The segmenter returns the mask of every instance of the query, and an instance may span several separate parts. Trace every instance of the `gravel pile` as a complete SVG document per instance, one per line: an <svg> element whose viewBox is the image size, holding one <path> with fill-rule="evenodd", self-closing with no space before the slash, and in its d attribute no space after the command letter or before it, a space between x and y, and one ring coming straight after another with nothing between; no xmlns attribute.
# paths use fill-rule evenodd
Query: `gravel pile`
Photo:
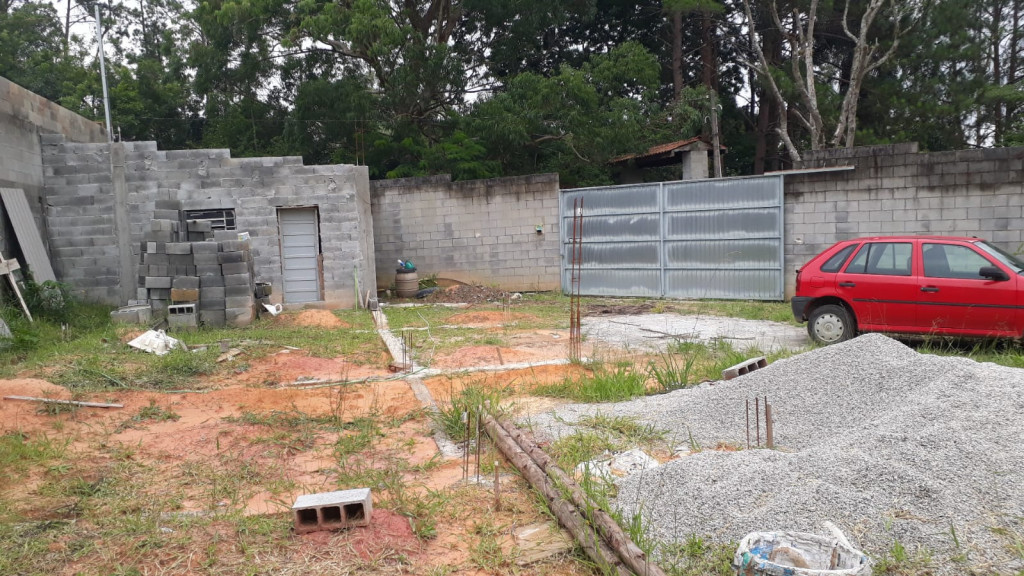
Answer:
<svg viewBox="0 0 1024 576"><path fill-rule="evenodd" d="M824 533L822 521L833 521L867 552L880 558L897 540L913 554L918 548L931 554L938 574L984 573L1015 574L1024 568L1020 553L1010 550L1015 538L993 532L1007 529L1024 539L1024 371L966 359L923 355L887 337L871 334L797 356L733 380L619 404L565 407L550 415L533 417L532 424L540 436L560 437L580 415L597 412L634 417L668 430L685 440L688 429L704 450L619 481L617 505L629 514L640 509L659 538L678 541L694 533L725 541L737 540L750 531L785 529ZM777 450L712 451L720 443L745 444L744 401L766 394L774 407Z"/></svg>

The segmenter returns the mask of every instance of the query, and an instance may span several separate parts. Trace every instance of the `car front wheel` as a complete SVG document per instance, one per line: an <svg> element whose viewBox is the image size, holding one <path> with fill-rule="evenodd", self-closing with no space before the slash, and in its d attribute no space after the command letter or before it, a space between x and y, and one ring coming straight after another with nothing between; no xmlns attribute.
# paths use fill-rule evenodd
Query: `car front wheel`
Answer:
<svg viewBox="0 0 1024 576"><path fill-rule="evenodd" d="M854 336L854 324L850 313L842 306L829 304L820 306L813 310L808 321L808 334L816 342L827 345L847 340Z"/></svg>

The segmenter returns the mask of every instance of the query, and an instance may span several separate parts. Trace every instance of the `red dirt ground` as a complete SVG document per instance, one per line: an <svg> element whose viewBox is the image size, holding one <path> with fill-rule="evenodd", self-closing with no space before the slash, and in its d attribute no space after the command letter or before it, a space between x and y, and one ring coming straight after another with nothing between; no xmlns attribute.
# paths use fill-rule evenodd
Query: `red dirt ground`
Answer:
<svg viewBox="0 0 1024 576"><path fill-rule="evenodd" d="M308 309L295 313L285 313L279 316L275 320L275 324L287 326L323 327L328 328L347 328L351 326L339 318L328 310Z"/></svg>

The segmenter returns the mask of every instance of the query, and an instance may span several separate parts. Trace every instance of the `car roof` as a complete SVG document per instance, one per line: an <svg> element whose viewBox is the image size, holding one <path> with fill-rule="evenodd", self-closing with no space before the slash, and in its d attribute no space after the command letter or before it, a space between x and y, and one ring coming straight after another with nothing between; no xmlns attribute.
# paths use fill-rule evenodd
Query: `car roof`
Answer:
<svg viewBox="0 0 1024 576"><path fill-rule="evenodd" d="M896 240L938 240L951 241L974 242L982 241L982 238L974 237L947 236L933 235L899 235L897 236L880 236L862 237L848 240L845 242L855 242L885 240L889 241Z"/></svg>

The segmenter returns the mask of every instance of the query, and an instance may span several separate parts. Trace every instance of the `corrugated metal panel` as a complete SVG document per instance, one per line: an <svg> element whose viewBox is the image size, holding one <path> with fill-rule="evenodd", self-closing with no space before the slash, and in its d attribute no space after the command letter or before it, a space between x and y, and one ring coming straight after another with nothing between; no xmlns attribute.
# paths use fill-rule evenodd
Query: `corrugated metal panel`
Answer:
<svg viewBox="0 0 1024 576"><path fill-rule="evenodd" d="M284 302L289 303L300 303L320 301L319 240L317 213L315 208L302 208L300 209L281 209L278 213L281 236L282 270L284 281Z"/></svg>
<svg viewBox="0 0 1024 576"><path fill-rule="evenodd" d="M0 188L0 194L16 235L27 266L32 275L34 281L39 283L56 280L48 255L35 220L29 207L27 199L23 190L14 188Z"/></svg>
<svg viewBox="0 0 1024 576"><path fill-rule="evenodd" d="M568 190L563 192L560 204L563 222L563 287L569 287L573 199L582 197L584 201L581 292L588 295L782 300L783 296L783 201L781 176L690 181Z"/></svg>

